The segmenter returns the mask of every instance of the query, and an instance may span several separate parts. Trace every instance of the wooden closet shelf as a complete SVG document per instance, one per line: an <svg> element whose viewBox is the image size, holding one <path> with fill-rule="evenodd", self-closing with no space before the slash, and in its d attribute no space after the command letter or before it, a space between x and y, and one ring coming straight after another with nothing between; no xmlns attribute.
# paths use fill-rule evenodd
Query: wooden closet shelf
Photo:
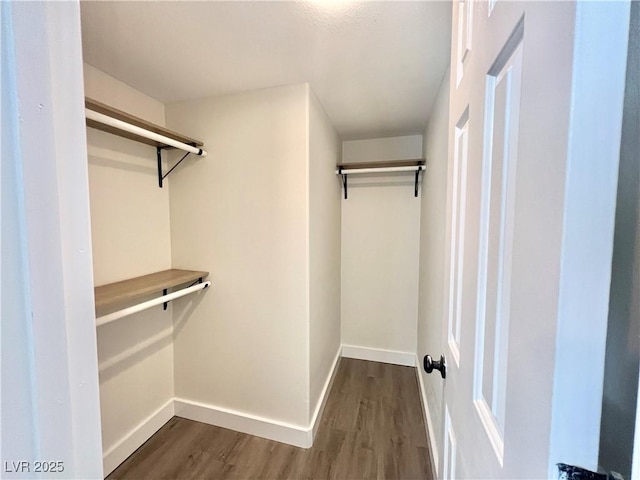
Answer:
<svg viewBox="0 0 640 480"><path fill-rule="evenodd" d="M341 163L337 164L337 168L345 170L356 169L382 168L397 167L425 166L426 160L424 159L413 159L411 160L395 160L381 161L367 162L345 163Z"/></svg>
<svg viewBox="0 0 640 480"><path fill-rule="evenodd" d="M96 310L123 304L130 301L143 296L155 293L181 285L195 282L201 279L204 280L210 272L175 269L171 269L101 286L95 287L94 292Z"/></svg>
<svg viewBox="0 0 640 480"><path fill-rule="evenodd" d="M199 141L142 119L92 99L85 97L85 107L88 109L128 123L175 140L179 142L198 147L202 146L203 142ZM135 141L158 147L169 148L173 148L163 143L140 136L90 119L86 119L87 126Z"/></svg>

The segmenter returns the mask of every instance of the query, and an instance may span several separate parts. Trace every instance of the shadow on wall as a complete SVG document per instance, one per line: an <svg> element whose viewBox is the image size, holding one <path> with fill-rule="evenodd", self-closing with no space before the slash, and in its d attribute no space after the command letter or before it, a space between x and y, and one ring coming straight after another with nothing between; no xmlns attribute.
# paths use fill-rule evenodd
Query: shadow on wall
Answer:
<svg viewBox="0 0 640 480"><path fill-rule="evenodd" d="M186 321L201 302L204 297L204 290L189 296L187 303L183 301L178 305L173 305L173 310L163 311L161 306L128 317L127 321L128 333L132 329L148 331L157 325L157 315L167 315L171 317L179 310L178 319L172 327L165 328L153 335L146 334L143 341L133 341L125 343L117 353L111 353L106 361L100 363L99 368L100 381L106 381L129 369L172 343L174 337L183 327ZM104 333L111 334L122 328L121 320L99 327Z"/></svg>
<svg viewBox="0 0 640 480"><path fill-rule="evenodd" d="M138 165L127 161L117 160L108 157L108 151L100 152L93 148L90 148L89 164L94 166L111 168L119 170L124 170L143 174L155 177L157 176L157 168L154 166L147 167L142 165ZM105 156L97 156L95 155L101 153Z"/></svg>
<svg viewBox="0 0 640 480"><path fill-rule="evenodd" d="M179 299L180 301L174 305L173 339L175 338L183 329L187 321L201 303L208 292L213 287L213 283L212 286L183 298ZM176 310L178 313L176 316Z"/></svg>
<svg viewBox="0 0 640 480"><path fill-rule="evenodd" d="M105 167L139 173L156 177L157 174L156 161L156 153L154 147L140 144L125 139L121 139L104 132L100 132L89 129L87 130L88 142L88 163L94 166Z"/></svg>

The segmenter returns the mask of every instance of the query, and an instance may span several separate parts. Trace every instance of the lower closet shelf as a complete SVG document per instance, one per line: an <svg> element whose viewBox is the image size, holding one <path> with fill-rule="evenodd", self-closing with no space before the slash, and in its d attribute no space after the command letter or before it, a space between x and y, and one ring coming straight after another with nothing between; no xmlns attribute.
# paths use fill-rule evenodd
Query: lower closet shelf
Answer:
<svg viewBox="0 0 640 480"><path fill-rule="evenodd" d="M129 305L129 307L97 317L98 326L151 307L205 288L211 285L210 281L203 282L210 272L175 269L171 269L101 286L94 288L96 313L114 309L115 307ZM163 292L163 296L136 304L135 300L159 292ZM168 290L184 284L192 284L185 288L168 294Z"/></svg>

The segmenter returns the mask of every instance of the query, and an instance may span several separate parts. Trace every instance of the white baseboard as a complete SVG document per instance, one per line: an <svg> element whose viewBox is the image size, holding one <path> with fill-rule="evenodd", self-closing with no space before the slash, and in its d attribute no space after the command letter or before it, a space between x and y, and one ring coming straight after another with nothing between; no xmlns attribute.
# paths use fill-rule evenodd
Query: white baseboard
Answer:
<svg viewBox="0 0 640 480"><path fill-rule="evenodd" d="M338 349L332 365L330 373L326 380L313 416L311 420L312 437L312 441L315 439L322 415L334 380L342 353L342 347L338 348Z"/></svg>
<svg viewBox="0 0 640 480"><path fill-rule="evenodd" d="M304 448L312 447L312 428L300 426L225 408L178 398L174 398L176 416L217 426Z"/></svg>
<svg viewBox="0 0 640 480"><path fill-rule="evenodd" d="M304 427L229 409L178 398L174 398L175 415L181 417L269 439L303 448L308 448L312 446L331 387L341 356L341 349L339 349L334 359L330 373L325 382L323 389L312 418L310 426Z"/></svg>
<svg viewBox="0 0 640 480"><path fill-rule="evenodd" d="M434 480L438 478L439 458L436 435L430 410L428 406L425 388L421 372L421 364L418 356L415 357L416 374L418 378L419 390L420 398L423 410L424 421L426 426L427 434L429 440L430 450L432 460L433 476Z"/></svg>
<svg viewBox="0 0 640 480"><path fill-rule="evenodd" d="M108 475L174 416L185 418L269 439L303 448L311 448L337 371L343 348L339 348L334 358L330 373L325 381L322 392L317 404L309 426L304 427L246 413L180 398L174 398L143 421L103 454L103 462L104 474Z"/></svg>
<svg viewBox="0 0 640 480"><path fill-rule="evenodd" d="M127 434L119 441L103 453L103 467L105 477L111 473L115 469L154 434L168 421L174 416L174 401L172 398L160 408L144 420Z"/></svg>
<svg viewBox="0 0 640 480"><path fill-rule="evenodd" d="M373 348L349 345L342 345L342 357L351 358L407 366L415 367L415 353L404 352Z"/></svg>

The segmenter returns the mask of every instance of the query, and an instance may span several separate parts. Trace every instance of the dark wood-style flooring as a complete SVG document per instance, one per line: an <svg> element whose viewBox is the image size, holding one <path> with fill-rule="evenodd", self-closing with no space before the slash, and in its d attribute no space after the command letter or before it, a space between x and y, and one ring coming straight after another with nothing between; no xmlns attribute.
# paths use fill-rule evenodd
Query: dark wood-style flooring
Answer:
<svg viewBox="0 0 640 480"><path fill-rule="evenodd" d="M340 363L313 447L304 449L201 423L174 417L111 474L108 479L228 479L239 480L262 479L394 479L432 479L432 470L414 368L343 358Z"/></svg>

